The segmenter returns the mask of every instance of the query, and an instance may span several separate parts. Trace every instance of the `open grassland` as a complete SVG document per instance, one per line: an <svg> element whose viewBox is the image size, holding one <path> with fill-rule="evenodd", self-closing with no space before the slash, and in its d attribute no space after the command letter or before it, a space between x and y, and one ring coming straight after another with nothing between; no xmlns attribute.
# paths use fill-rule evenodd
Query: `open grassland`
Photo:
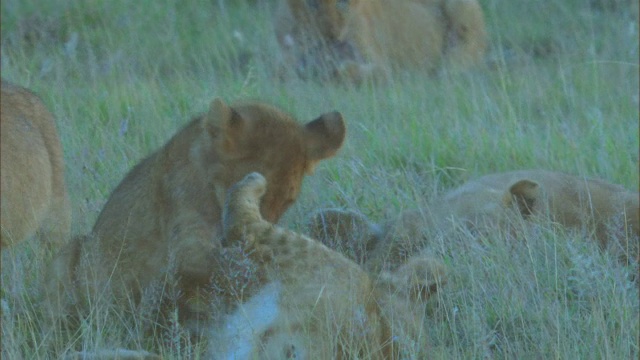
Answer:
<svg viewBox="0 0 640 360"><path fill-rule="evenodd" d="M110 192L135 163L162 144L194 114L205 110L214 96L230 101L256 99L280 106L305 121L331 109L342 111L349 127L346 145L337 157L322 164L306 182L298 202L289 211L281 223L300 230L309 212L326 206L358 209L375 220L403 209L423 207L433 196L482 174L526 168L543 168L604 179L637 191L639 138L638 2L627 1L568 1L483 0L491 44L487 66L463 73L402 74L392 83L355 87L296 80L279 81L274 75L278 51L270 21L272 1L176 0L137 1L111 0L66 1L8 0L1 3L1 52L2 77L38 92L56 116L65 154L67 180L73 208L74 233L87 233ZM450 282L430 305L428 341L434 358L633 359L639 358L640 312L638 289L630 280L639 268L621 265L582 236L543 225L515 240L499 232L488 238L435 239L431 250L450 266ZM43 346L37 301L37 281L49 256L31 242L2 253L2 358L29 359ZM149 348L132 329L97 313L70 345L80 350L115 346ZM190 352L174 343L163 351L167 358L180 358Z"/></svg>

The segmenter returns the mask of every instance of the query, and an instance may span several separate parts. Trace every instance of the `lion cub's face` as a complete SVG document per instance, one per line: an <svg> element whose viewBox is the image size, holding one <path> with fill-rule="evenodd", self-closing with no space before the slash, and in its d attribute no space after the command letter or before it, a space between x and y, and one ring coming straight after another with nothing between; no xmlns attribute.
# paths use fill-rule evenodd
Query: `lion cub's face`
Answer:
<svg viewBox="0 0 640 360"><path fill-rule="evenodd" d="M250 172L261 172L267 180L268 185L261 207L261 212L265 219L271 222L276 222L284 212L296 199L299 194L303 177L310 172L320 160L333 156L343 144L346 130L341 114L337 112L326 113L304 125L300 124L288 115L270 106L263 104L244 104L228 106L220 100L214 100L204 121L213 141L214 153L220 154L221 165L215 178L220 181L216 194L222 207L226 189Z"/></svg>

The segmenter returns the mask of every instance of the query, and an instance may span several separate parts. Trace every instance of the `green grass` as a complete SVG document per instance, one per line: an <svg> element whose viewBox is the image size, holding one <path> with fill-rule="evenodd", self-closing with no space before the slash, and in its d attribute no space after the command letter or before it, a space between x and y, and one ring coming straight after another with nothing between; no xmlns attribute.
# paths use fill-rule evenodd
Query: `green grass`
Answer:
<svg viewBox="0 0 640 360"><path fill-rule="evenodd" d="M320 208L338 206L356 208L375 219L398 210L422 206L435 195L482 174L526 168L543 168L605 179L634 190L640 187L638 172L639 126L638 3L621 1L618 10L606 11L590 7L587 1L482 0L490 36L492 67L459 74L442 74L431 77L412 74L385 85L354 87L290 80L282 83L273 75L278 51L269 16L273 1L115 1L9 0L1 2L2 77L36 91L56 115L63 143L68 187L72 198L74 233L87 233L110 192L135 163L162 144L194 114L205 110L214 96L229 101L255 99L278 105L305 122L326 111L340 110L348 124L348 141L337 157L320 165L282 223L300 229L308 213ZM635 359L640 353L638 342L640 331L638 289L626 279L635 269L625 268L574 235L544 228L522 244L508 244L500 233L487 241L440 241L434 250L451 267L451 278L429 323L434 358L534 358ZM2 358L31 358L42 342L34 303L39 275L48 257L32 243L2 252L2 293L11 311L3 311ZM136 337L126 333L113 334L112 324L91 327L78 341L87 348L113 343L137 347ZM170 349L165 354L170 358L186 352Z"/></svg>

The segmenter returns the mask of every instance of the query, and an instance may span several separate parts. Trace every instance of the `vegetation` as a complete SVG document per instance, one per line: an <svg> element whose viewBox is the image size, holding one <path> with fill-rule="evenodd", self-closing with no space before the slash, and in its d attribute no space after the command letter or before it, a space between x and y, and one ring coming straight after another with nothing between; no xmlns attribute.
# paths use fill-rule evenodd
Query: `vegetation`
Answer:
<svg viewBox="0 0 640 360"><path fill-rule="evenodd" d="M205 110L214 96L227 100L256 99L280 106L305 121L333 108L343 113L348 125L348 141L338 157L322 164L306 182L300 198L281 222L301 230L309 212L330 206L358 209L375 220L403 209L421 207L435 195L482 174L526 168L543 168L603 179L638 190L639 100L638 3L630 1L526 0L483 0L491 46L486 65L463 73L399 74L393 83L355 86L277 78L277 47L270 20L275 1L175 0L108 0L66 1L9 0L1 2L1 45L2 77L36 91L56 115L65 153L67 182L73 206L74 234L88 232L110 192L135 163L162 144L194 114ZM640 354L640 305L638 287L633 282L639 267L621 265L581 236L548 225L526 234L518 242L499 232L492 239L435 240L432 251L446 261L451 271L449 283L431 304L428 339L434 359L477 358L637 359ZM41 352L44 341L39 318L38 281L49 257L33 241L2 253L2 358L32 358ZM111 345L133 348L149 348L135 331L97 315L68 346L88 350ZM176 341L162 351L165 358L183 358L191 352Z"/></svg>

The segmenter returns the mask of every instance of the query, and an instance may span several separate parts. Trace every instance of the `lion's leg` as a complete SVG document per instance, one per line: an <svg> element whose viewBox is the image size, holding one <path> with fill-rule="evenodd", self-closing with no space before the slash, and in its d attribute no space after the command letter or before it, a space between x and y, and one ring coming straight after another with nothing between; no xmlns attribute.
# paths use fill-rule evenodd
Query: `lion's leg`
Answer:
<svg viewBox="0 0 640 360"><path fill-rule="evenodd" d="M193 341L199 341L203 330L209 326L213 315L211 306L206 305L212 302L212 286L211 281L214 276L215 266L220 248L219 236L212 229L211 225L198 213L183 206L176 206L172 208L179 209L165 217L167 219L165 231L168 242L169 274L168 292L169 296L165 299L169 308L162 311L165 318L171 319L170 312L177 308L179 324L188 331Z"/></svg>
<svg viewBox="0 0 640 360"><path fill-rule="evenodd" d="M40 239L50 250L55 251L70 241L71 225L71 211L69 199L66 192L55 194L46 216L38 232Z"/></svg>
<svg viewBox="0 0 640 360"><path fill-rule="evenodd" d="M90 284L85 281L79 282L76 276L79 272L79 267L83 253L83 247L87 240L87 236L80 236L71 240L56 253L47 266L43 267L43 274L41 274L42 309L45 316L45 322L41 329L44 341L44 350L56 353L63 350L68 339L66 337L68 333L74 333L79 325L77 322L84 311L83 304L85 304L83 296L79 296L82 291L88 289L83 284Z"/></svg>

